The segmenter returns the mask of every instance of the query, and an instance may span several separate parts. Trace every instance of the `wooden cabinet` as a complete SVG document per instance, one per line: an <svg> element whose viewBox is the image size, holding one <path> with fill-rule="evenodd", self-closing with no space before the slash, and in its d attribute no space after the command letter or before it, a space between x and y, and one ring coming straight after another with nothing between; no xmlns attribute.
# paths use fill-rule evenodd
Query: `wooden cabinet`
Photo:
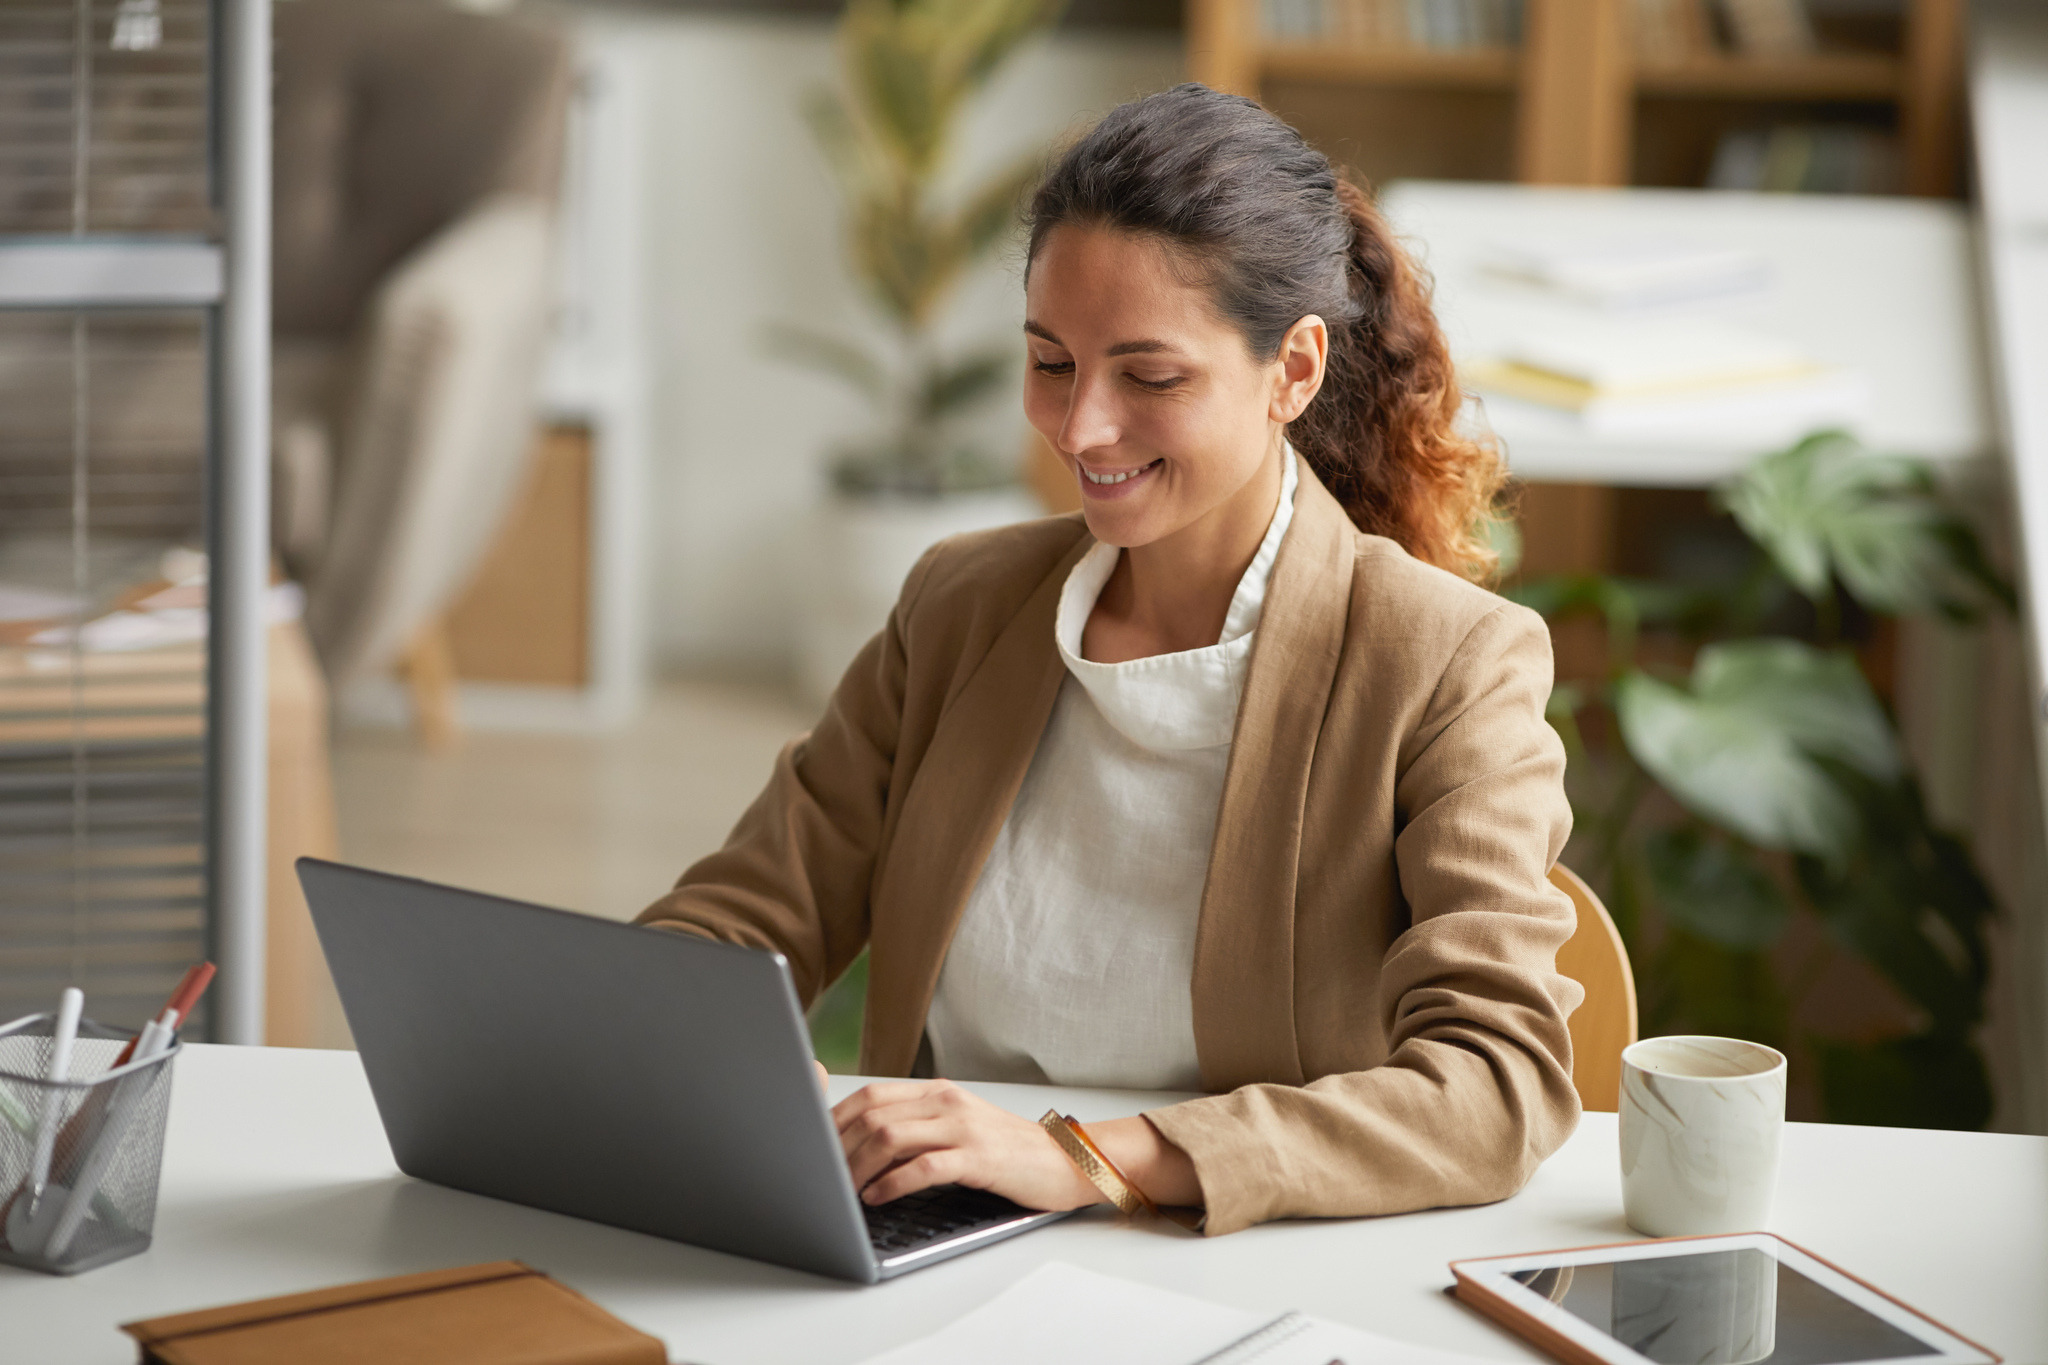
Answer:
<svg viewBox="0 0 2048 1365"><path fill-rule="evenodd" d="M592 441L587 427L558 425L541 430L526 481L480 569L447 617L455 676L466 680L581 688L590 677L589 643Z"/></svg>

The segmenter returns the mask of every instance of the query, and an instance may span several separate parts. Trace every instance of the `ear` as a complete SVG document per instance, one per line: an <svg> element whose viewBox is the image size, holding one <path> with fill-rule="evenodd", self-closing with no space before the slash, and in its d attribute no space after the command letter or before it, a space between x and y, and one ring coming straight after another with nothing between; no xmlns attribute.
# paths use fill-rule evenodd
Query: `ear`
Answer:
<svg viewBox="0 0 2048 1365"><path fill-rule="evenodd" d="M1269 406L1269 419L1283 425L1298 418L1318 392L1324 380L1329 350L1329 329L1320 315L1308 314L1298 320L1281 340L1273 365L1274 385Z"/></svg>

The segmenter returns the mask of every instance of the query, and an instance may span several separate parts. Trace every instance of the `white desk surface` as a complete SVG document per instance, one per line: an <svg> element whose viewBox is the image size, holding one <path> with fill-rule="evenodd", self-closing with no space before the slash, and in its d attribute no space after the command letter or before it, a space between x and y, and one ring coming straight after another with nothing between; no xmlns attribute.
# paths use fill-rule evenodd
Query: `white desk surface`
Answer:
<svg viewBox="0 0 2048 1365"><path fill-rule="evenodd" d="M1482 356L1560 316L1598 311L1486 273L1480 266L1494 244L1523 237L1601 240L1644 237L1751 250L1769 262L1775 278L1770 289L1654 316L1707 316L1794 342L1818 360L1862 371L1870 380L1874 398L1860 433L1877 449L1946 463L1984 457L1994 450L1971 219L1961 204L1937 200L1688 190L1584 189L1414 181L1390 184L1380 202L1391 224L1435 277L1437 312L1456 356ZM1585 433L1574 417L1506 399L1488 398L1488 414L1523 479L1676 486L1711 485L1784 441L1784 433L1689 432L1658 439Z"/></svg>
<svg viewBox="0 0 2048 1365"><path fill-rule="evenodd" d="M1055 1259L1260 1311L1296 1307L1395 1337L1503 1361L1542 1359L1443 1295L1449 1259L1622 1240L1614 1116L1594 1115L1518 1196L1496 1205L1383 1219L1266 1225L1215 1240L1118 1224L1088 1214L877 1287L862 1288L412 1181L396 1171L354 1053L194 1046L178 1061L155 1245L144 1255L66 1280L0 1265L0 1360L9 1365L125 1365L136 1357L118 1322L379 1276L513 1257L543 1268L667 1343L674 1359L718 1365L850 1362L933 1330L990 1298L1039 1263ZM2019 1363L2048 1360L2048 1138L1792 1125L1773 1230L1849 1268ZM988 1097L1033 1118L1052 1103L1090 1120L1134 1112L1156 1098L1130 1093L978 1085Z"/></svg>

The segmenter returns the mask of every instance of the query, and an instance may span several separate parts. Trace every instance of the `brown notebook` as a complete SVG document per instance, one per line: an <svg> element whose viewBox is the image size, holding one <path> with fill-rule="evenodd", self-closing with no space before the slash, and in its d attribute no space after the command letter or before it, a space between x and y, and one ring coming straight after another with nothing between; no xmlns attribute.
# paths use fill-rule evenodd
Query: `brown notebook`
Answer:
<svg viewBox="0 0 2048 1365"><path fill-rule="evenodd" d="M287 1360L299 1365L643 1365L667 1365L666 1347L543 1273L513 1260L363 1282L126 1324L122 1328L141 1343L143 1365L261 1365Z"/></svg>

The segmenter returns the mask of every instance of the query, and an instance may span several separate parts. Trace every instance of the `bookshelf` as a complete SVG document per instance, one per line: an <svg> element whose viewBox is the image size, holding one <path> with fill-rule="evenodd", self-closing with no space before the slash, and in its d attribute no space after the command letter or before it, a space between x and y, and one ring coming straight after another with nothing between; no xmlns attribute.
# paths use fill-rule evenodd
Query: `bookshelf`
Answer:
<svg viewBox="0 0 2048 1365"><path fill-rule="evenodd" d="M1258 97L1265 81L1319 82L1390 91L1490 91L1513 95L1515 177L1527 183L1599 185L1628 183L1640 103L1647 100L1727 104L1890 105L1895 112L1901 189L1920 196L1955 193L1958 161L1962 0L1902 0L1902 18L1893 48L1822 46L1811 52L1771 57L1721 49L1674 56L1637 53L1634 26L1640 0L1523 0L1518 39L1441 46L1384 38L1361 39L1353 26L1330 24L1325 33L1268 33L1262 23L1277 11L1273 0L1186 0L1190 72L1210 86ZM1281 14L1302 15L1304 0L1282 0ZM1359 0L1324 0L1331 7Z"/></svg>

